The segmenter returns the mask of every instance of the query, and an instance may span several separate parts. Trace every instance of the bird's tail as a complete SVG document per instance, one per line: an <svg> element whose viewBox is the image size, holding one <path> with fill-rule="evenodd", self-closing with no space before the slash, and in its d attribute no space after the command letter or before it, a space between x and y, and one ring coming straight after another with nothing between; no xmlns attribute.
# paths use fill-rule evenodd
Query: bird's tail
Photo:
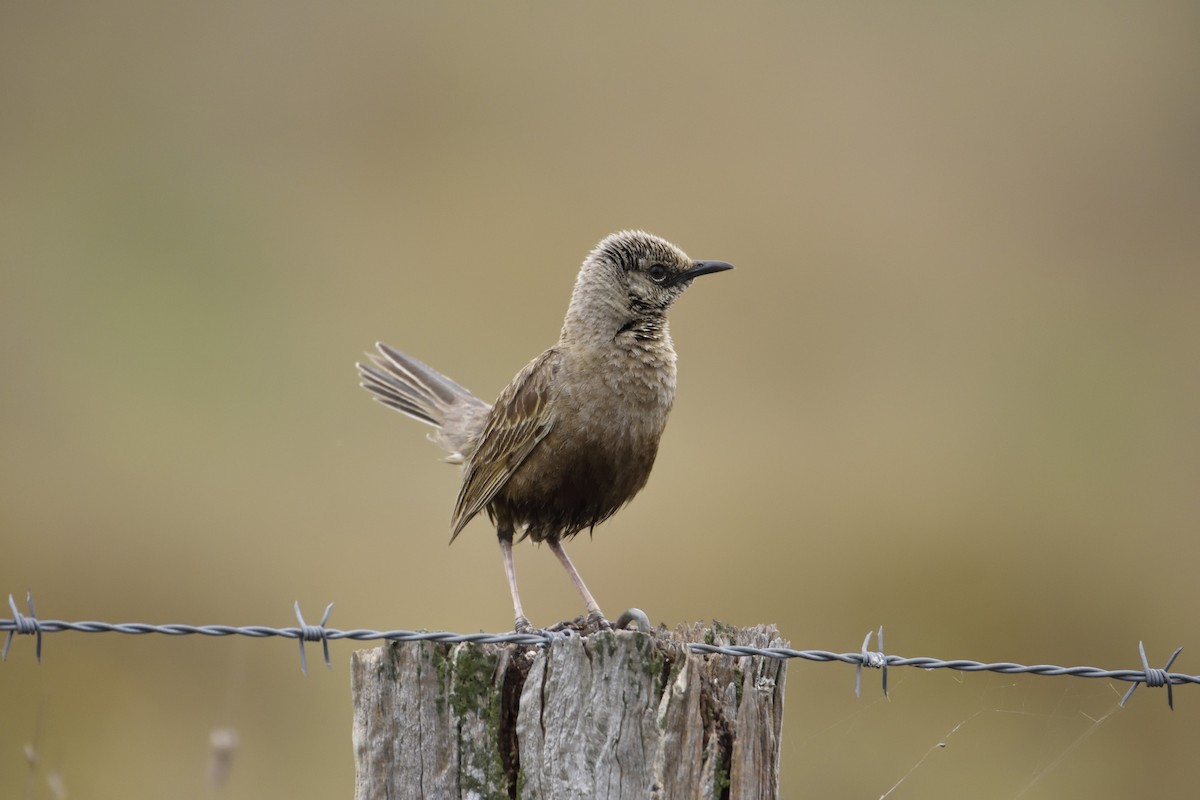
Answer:
<svg viewBox="0 0 1200 800"><path fill-rule="evenodd" d="M371 392L374 400L440 430L430 438L451 454L449 461L460 461L473 446L490 406L473 395L470 391L418 360L396 350L381 342L376 342L377 353L367 353L370 363L356 363L363 388Z"/></svg>

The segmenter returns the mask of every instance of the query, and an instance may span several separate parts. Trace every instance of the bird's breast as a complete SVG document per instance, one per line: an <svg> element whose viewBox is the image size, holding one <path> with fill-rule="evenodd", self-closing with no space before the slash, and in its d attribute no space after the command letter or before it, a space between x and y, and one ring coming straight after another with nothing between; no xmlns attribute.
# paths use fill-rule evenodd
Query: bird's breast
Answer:
<svg viewBox="0 0 1200 800"><path fill-rule="evenodd" d="M557 424L515 472L496 498L511 519L534 540L568 537L605 520L636 495L647 482L658 449L658 435L646 436L632 430L609 430L606 435L597 435L594 430Z"/></svg>
<svg viewBox="0 0 1200 800"><path fill-rule="evenodd" d="M553 399L550 431L510 478L499 499L535 540L549 537L570 536L611 516L644 486L650 474L674 396L675 370L674 353L630 356L620 353L605 352L564 359Z"/></svg>

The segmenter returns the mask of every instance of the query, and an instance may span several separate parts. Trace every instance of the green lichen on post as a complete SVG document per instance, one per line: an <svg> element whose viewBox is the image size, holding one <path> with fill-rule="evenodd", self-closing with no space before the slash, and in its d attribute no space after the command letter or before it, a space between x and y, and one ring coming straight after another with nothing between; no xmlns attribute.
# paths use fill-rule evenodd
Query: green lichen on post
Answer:
<svg viewBox="0 0 1200 800"><path fill-rule="evenodd" d="M725 764L723 762L716 770L713 787L714 791L714 800L721 800L728 797L729 789L731 785L731 780L729 772Z"/></svg>
<svg viewBox="0 0 1200 800"><path fill-rule="evenodd" d="M525 772L522 770L518 770L516 780L516 789L515 796L518 798L522 798L526 796L525 790L526 784Z"/></svg>
<svg viewBox="0 0 1200 800"><path fill-rule="evenodd" d="M686 655L679 657L673 657L669 659L665 659L670 666L664 672L662 683L664 690L668 687L672 686L677 679L686 661Z"/></svg>
<svg viewBox="0 0 1200 800"><path fill-rule="evenodd" d="M594 644L592 652L596 655L600 664L604 663L606 657L611 657L616 655L618 651L618 642L617 633L610 631L601 631L591 636L587 641Z"/></svg>
<svg viewBox="0 0 1200 800"><path fill-rule="evenodd" d="M501 692L494 679L499 657L497 652L484 647L468 645L456 648L450 668L450 701L460 732L460 785L464 792L471 792L481 797L507 798L507 774L499 751L501 700ZM463 726L472 720L481 721L485 729L482 737L463 737L461 733Z"/></svg>
<svg viewBox="0 0 1200 800"><path fill-rule="evenodd" d="M713 634L721 636L730 641L734 640L739 630L733 626L714 619L712 623Z"/></svg>
<svg viewBox="0 0 1200 800"><path fill-rule="evenodd" d="M663 680L667 661L666 655L650 635L640 633L635 635L634 641L638 654L642 658L643 672L647 677L657 681ZM663 685L667 685L664 680Z"/></svg>
<svg viewBox="0 0 1200 800"><path fill-rule="evenodd" d="M485 707L477 698L486 699L490 717L492 711L491 706L495 704L498 715L499 696L493 683L497 660L496 653L484 653L484 648L480 646L457 647L452 663L449 658L442 657L446 664L447 674L452 679L450 696L452 705L457 716L462 717L473 710ZM442 676L440 664L438 677Z"/></svg>
<svg viewBox="0 0 1200 800"><path fill-rule="evenodd" d="M444 693L449 692L451 685L452 666L449 658L450 646L440 645L433 645L430 654L430 660L434 665L437 675L437 684L443 691L439 691L436 697L436 707L439 713L443 712L445 708Z"/></svg>
<svg viewBox="0 0 1200 800"><path fill-rule="evenodd" d="M397 679L397 663L399 656L399 648L400 646L398 642L389 642L385 653L386 657L378 660L376 671L376 680L388 683L394 683Z"/></svg>

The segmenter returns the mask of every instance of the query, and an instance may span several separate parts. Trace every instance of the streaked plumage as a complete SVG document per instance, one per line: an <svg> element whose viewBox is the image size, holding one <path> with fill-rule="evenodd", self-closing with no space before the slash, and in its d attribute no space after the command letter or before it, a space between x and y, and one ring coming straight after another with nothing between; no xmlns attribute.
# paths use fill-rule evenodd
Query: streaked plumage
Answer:
<svg viewBox="0 0 1200 800"><path fill-rule="evenodd" d="M463 479L451 521L452 539L485 508L496 526L503 552L519 630L529 628L520 604L510 555L514 533L548 543L577 584L594 622L604 621L599 609L561 548L561 541L610 517L646 484L675 393L675 355L664 313L696 276L732 268L724 262L695 262L670 242L643 232L629 231L607 236L583 262L558 343L527 364L490 407L466 389L422 363L379 342L369 364L358 364L362 384L381 402L439 430L430 438L450 454L446 460L464 465Z"/></svg>

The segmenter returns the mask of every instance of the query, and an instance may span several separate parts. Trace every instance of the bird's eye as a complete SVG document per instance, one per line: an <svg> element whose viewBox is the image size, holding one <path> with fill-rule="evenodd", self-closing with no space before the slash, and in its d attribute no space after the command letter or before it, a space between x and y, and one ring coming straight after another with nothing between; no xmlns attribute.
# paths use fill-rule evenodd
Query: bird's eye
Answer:
<svg viewBox="0 0 1200 800"><path fill-rule="evenodd" d="M668 270L664 265L656 263L650 266L647 271L648 277L654 282L660 284L664 282L668 275Z"/></svg>

